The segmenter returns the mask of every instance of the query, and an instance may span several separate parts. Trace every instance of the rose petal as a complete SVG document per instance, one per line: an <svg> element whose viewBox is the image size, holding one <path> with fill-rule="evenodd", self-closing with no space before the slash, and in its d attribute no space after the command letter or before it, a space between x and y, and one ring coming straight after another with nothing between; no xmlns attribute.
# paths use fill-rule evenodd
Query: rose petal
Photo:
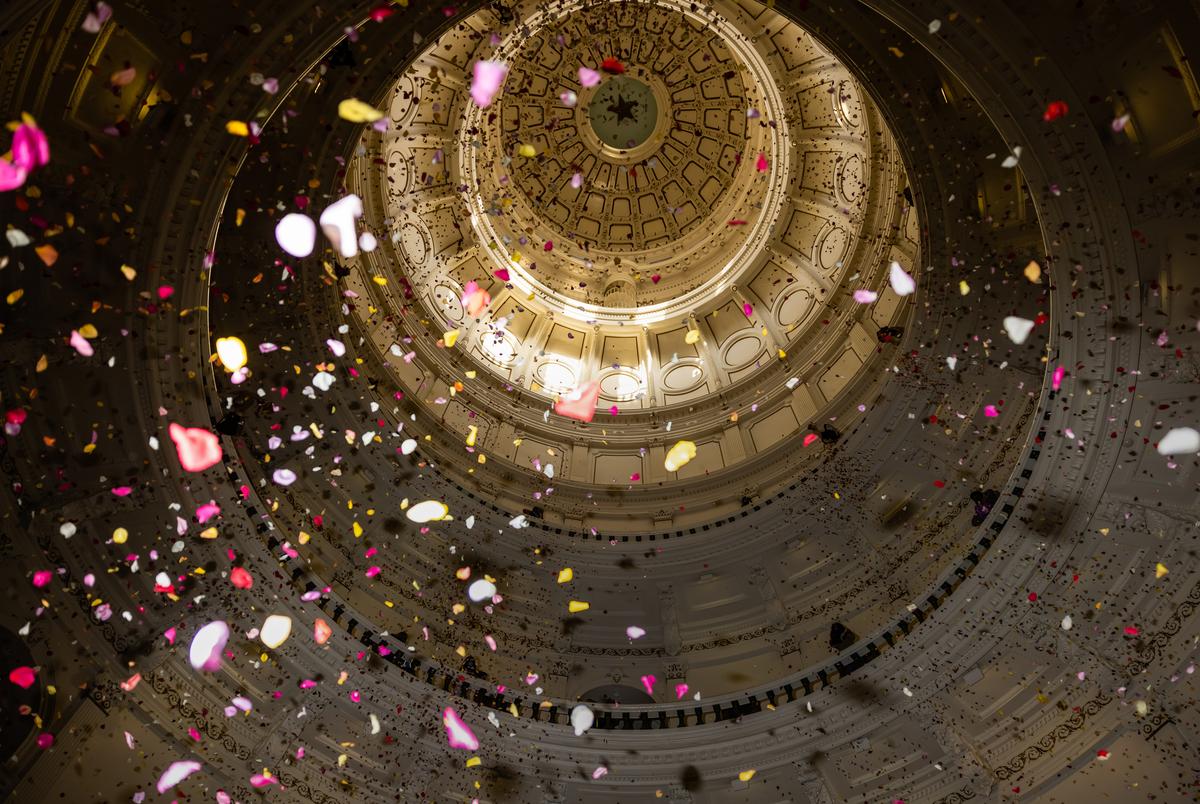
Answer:
<svg viewBox="0 0 1200 804"><path fill-rule="evenodd" d="M290 255L297 258L303 258L308 256L313 252L316 241L317 227L315 222L307 216L299 213L290 213L282 218L276 226L275 231L276 240L281 249Z"/></svg>
<svg viewBox="0 0 1200 804"><path fill-rule="evenodd" d="M595 718L594 713L585 704L578 704L572 710L570 714L570 722L574 730L575 736L581 736L593 726Z"/></svg>
<svg viewBox="0 0 1200 804"><path fill-rule="evenodd" d="M476 736L470 728L460 717L453 708L448 707L443 710L443 717L442 721L446 731L448 742L451 748L473 751L478 750L480 743Z"/></svg>
<svg viewBox="0 0 1200 804"><path fill-rule="evenodd" d="M197 631L192 640L189 650L189 660L193 669L214 672L220 669L222 652L227 644L230 634L230 627L224 621L214 621L207 624Z"/></svg>
<svg viewBox="0 0 1200 804"><path fill-rule="evenodd" d="M14 684L24 689L31 687L36 682L36 669L26 666L22 666L14 669L9 673L9 680Z"/></svg>
<svg viewBox="0 0 1200 804"><path fill-rule="evenodd" d="M561 416L585 422L593 421L600 390L600 382L596 380L586 384L560 398L554 405L554 412Z"/></svg>
<svg viewBox="0 0 1200 804"><path fill-rule="evenodd" d="M473 70L473 79L470 91L471 96L476 105L485 108L491 104L499 91L508 73L508 66L501 62L481 60L474 63Z"/></svg>
<svg viewBox="0 0 1200 804"><path fill-rule="evenodd" d="M1003 325L1007 335L1011 339L1014 344L1020 345L1024 343L1034 326L1034 322L1030 320L1014 316L1006 316L1003 321Z"/></svg>
<svg viewBox="0 0 1200 804"><path fill-rule="evenodd" d="M1169 430L1159 442L1157 448L1158 453L1165 456L1184 454L1190 454L1200 452L1200 431L1190 427L1180 427Z"/></svg>
<svg viewBox="0 0 1200 804"><path fill-rule="evenodd" d="M201 472L215 465L221 461L223 454L218 435L201 428L188 428L172 422L169 426L169 434L175 445L180 465L188 472Z"/></svg>
<svg viewBox="0 0 1200 804"><path fill-rule="evenodd" d="M202 767L200 762L188 760L174 762L165 770L158 780L156 786L159 793L165 793L191 775L199 771Z"/></svg>
<svg viewBox="0 0 1200 804"><path fill-rule="evenodd" d="M893 261L890 266L890 283L893 290L898 296L906 296L912 294L915 290L916 285L912 277L902 268L898 262Z"/></svg>

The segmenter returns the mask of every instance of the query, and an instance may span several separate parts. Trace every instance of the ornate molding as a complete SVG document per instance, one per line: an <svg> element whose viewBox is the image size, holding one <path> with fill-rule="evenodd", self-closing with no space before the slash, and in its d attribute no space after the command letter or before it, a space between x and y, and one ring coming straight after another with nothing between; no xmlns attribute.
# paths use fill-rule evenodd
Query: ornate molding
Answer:
<svg viewBox="0 0 1200 804"><path fill-rule="evenodd" d="M227 751L241 761L250 760L251 752L249 748L240 744L219 721L212 720L194 707L168 680L165 673L155 671L148 679L153 690L174 710L178 711L183 718L190 721L199 731L218 743Z"/></svg>

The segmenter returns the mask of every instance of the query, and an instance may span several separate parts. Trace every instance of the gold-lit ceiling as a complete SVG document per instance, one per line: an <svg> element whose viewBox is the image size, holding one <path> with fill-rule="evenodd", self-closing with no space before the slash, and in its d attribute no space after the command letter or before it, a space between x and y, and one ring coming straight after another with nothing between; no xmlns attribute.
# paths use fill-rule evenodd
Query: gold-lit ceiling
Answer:
<svg viewBox="0 0 1200 804"><path fill-rule="evenodd" d="M380 250L349 261L348 289L371 301L353 310L398 390L420 399L448 431L474 432L492 464L485 466L447 454L442 464L470 462L463 475L498 473L497 488L553 462L562 520L583 524L590 487L617 485L632 489L756 466L776 477L755 484L763 489L794 469L794 463L762 460L793 436L824 420L852 424L862 396L879 377L877 331L904 316L904 305L887 284L888 264L916 269L918 221L902 197L906 182L893 139L849 72L799 27L758 6L721 3L706 12L665 0L651 4L520 7L525 24L505 27L484 10L441 35L404 75L391 94L387 132L367 131L347 183L367 200L368 220L383 221ZM597 420L586 427L548 412L553 399L592 382L600 383ZM472 65L483 58L512 65L496 102L484 109L469 100ZM678 437L697 442L698 458L676 474L664 471L662 456ZM471 281L490 294L487 308L473 317L461 301ZM619 112L635 135L623 149L610 145ZM875 305L856 304L856 289L879 293ZM469 376L468 398L455 397L454 383Z"/></svg>

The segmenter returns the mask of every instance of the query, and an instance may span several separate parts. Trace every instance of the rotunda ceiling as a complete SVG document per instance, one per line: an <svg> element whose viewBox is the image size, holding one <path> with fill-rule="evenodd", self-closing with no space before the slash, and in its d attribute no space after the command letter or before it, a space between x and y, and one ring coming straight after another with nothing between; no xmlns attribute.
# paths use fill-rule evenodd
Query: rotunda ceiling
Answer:
<svg viewBox="0 0 1200 804"><path fill-rule="evenodd" d="M665 515L661 501L648 499L598 523L586 511L594 486L623 487L635 498L646 485L717 476L731 469L764 475L742 485L764 493L795 473L797 457L767 460L768 453L822 418L852 426L860 400L879 379L878 331L902 322L906 309L888 281L890 263L914 271L919 223L902 193L907 184L894 142L849 73L798 26L767 10L752 17L732 3L700 12L685 4L520 7L512 34L484 10L443 34L406 72L390 97L388 131L367 133L347 175L384 223L380 250L348 260L348 287L373 303L351 311L397 389L426 403L433 417L486 445L489 462L458 469L462 478L494 477L492 489L510 487L514 472L533 480L552 465L557 496L540 502L554 520L607 529L645 528ZM467 95L472 65L487 59L511 64L494 104L481 108ZM591 389L599 417L588 426L548 411L554 400ZM662 471L662 456L679 438L697 443L697 458L678 473ZM602 141L619 130L641 116L645 139L622 149ZM736 498L699 503L683 519L709 517ZM449 471L462 464L462 447L447 444L439 459ZM436 389L465 381L461 402ZM855 292L879 296L875 306L858 303Z"/></svg>
<svg viewBox="0 0 1200 804"><path fill-rule="evenodd" d="M967 1L571 2L444 6L420 0L98 2L15 0L0 26L0 105L16 107L0 159L1 364L0 549L5 558L6 760L0 792L24 800L388 801L953 802L999 796L1068 801L1194 792L1196 577L1196 292L1186 206L1197 148L1186 46L1197 29L1193 12L1151 2L1136 15Z"/></svg>

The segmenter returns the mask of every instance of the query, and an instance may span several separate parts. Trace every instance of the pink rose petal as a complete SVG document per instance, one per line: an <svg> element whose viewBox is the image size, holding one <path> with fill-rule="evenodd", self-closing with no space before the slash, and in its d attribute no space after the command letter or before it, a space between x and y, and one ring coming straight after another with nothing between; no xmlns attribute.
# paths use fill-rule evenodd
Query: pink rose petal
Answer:
<svg viewBox="0 0 1200 804"><path fill-rule="evenodd" d="M9 673L9 680L14 684L24 689L31 687L36 682L36 669L26 666L22 666L14 669Z"/></svg>
<svg viewBox="0 0 1200 804"><path fill-rule="evenodd" d="M554 405L554 410L558 415L586 422L592 421L596 411L596 404L599 396L600 382L596 380L586 384L560 398Z"/></svg>
<svg viewBox="0 0 1200 804"><path fill-rule="evenodd" d="M223 454L218 436L211 432L201 428L190 428L172 422L169 426L169 435L175 445L180 465L188 472L201 472L215 465L221 461Z"/></svg>
<svg viewBox="0 0 1200 804"><path fill-rule="evenodd" d="M478 283L472 280L465 285L461 302L468 315L474 318L479 317L491 301L491 296L487 291L479 287Z"/></svg>
<svg viewBox="0 0 1200 804"><path fill-rule="evenodd" d="M445 726L448 742L451 748L473 751L477 750L480 744L476 736L466 723L460 717L454 709L448 707L443 710L443 725Z"/></svg>
<svg viewBox="0 0 1200 804"><path fill-rule="evenodd" d="M94 350L89 341L76 330L72 330L70 337L70 345L81 355L88 358L94 354Z"/></svg>
<svg viewBox="0 0 1200 804"><path fill-rule="evenodd" d="M475 62L473 69L473 79L470 92L473 101L479 106L485 108L491 104L499 91L508 72L508 67L504 63L482 60Z"/></svg>
<svg viewBox="0 0 1200 804"><path fill-rule="evenodd" d="M191 775L199 771L202 766L198 761L184 760L174 762L165 770L158 780L156 786L159 793L163 793L171 789Z"/></svg>

